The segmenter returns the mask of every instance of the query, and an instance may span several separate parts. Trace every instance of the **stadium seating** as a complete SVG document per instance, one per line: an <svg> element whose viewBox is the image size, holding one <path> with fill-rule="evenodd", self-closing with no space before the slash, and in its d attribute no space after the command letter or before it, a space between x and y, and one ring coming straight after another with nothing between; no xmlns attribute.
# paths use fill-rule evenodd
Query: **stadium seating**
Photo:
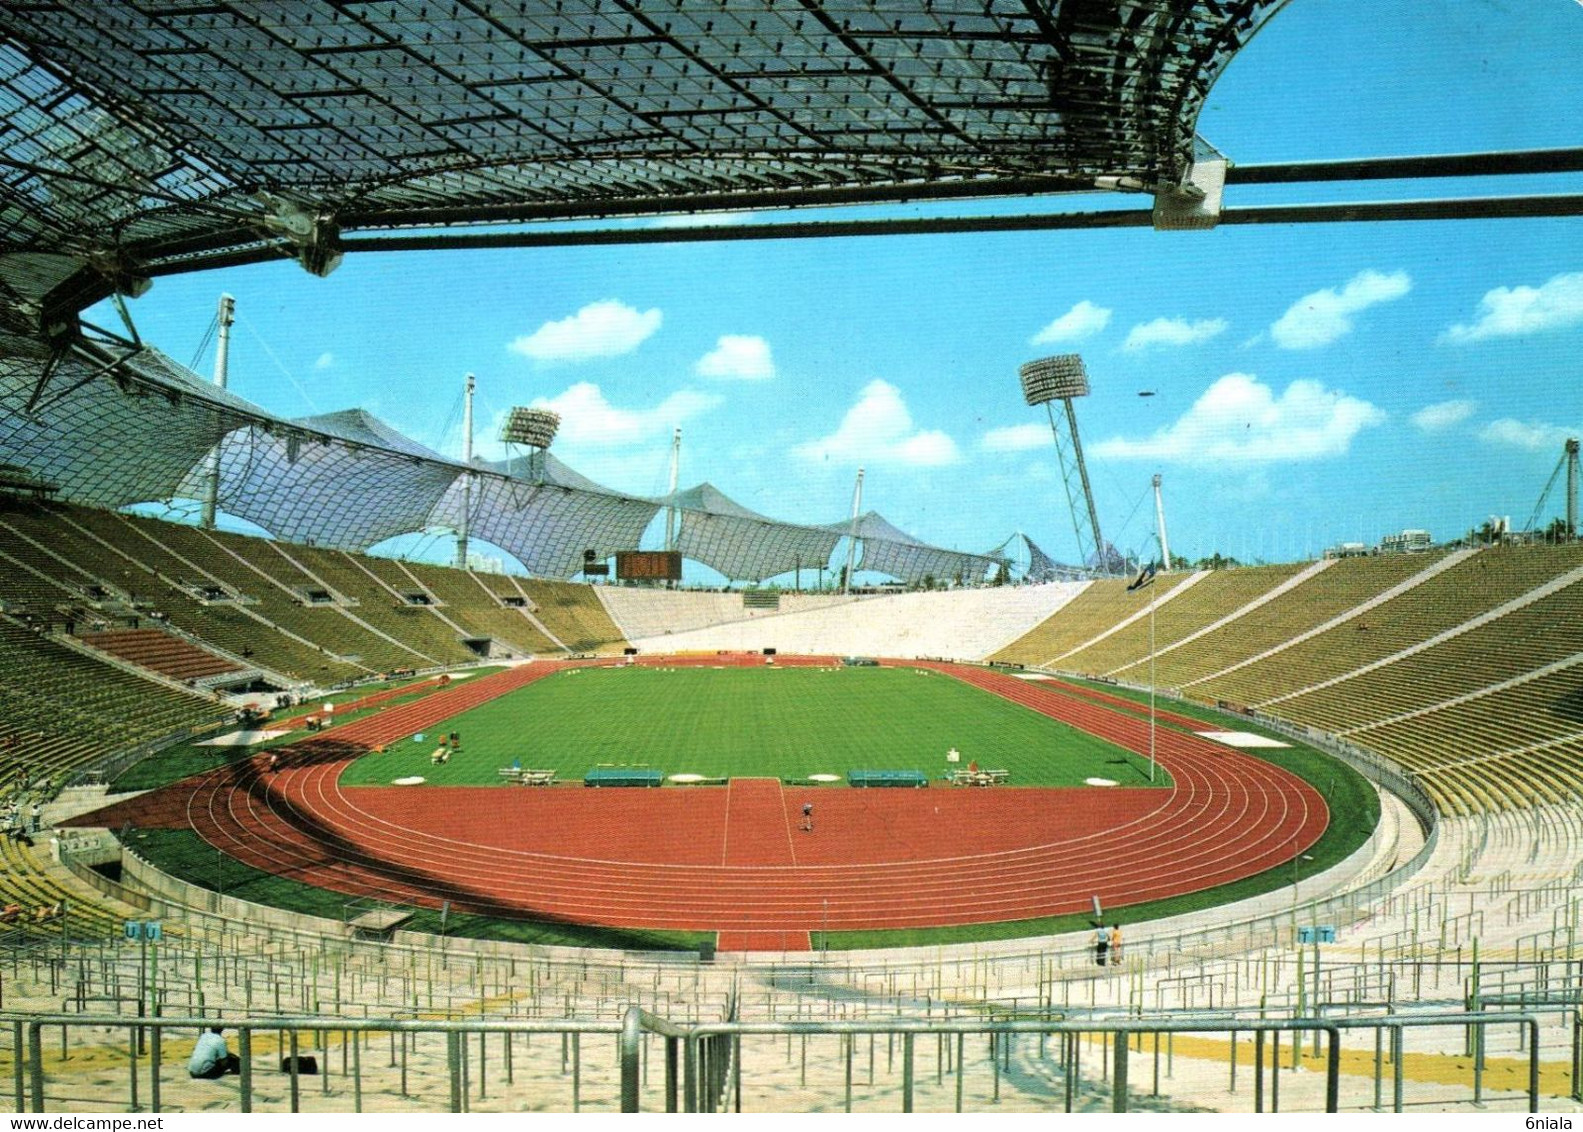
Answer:
<svg viewBox="0 0 1583 1132"><path fill-rule="evenodd" d="M70 587L47 576L42 576L39 570L26 561L26 554L16 552L21 549L12 545L9 551L0 551L0 600L5 600L8 610L37 615L50 620L56 619L56 610L63 605L68 605L79 599L78 593Z"/></svg>
<svg viewBox="0 0 1583 1132"><path fill-rule="evenodd" d="M621 631L612 620L592 587L542 579L512 579L535 605L535 615L543 625L571 650L578 653L617 652L626 644Z"/></svg>
<svg viewBox="0 0 1583 1132"><path fill-rule="evenodd" d="M292 546L284 551L345 597L356 600L358 605L349 611L360 621L418 650L436 664L467 662L475 657L461 642L463 634L459 627L448 623L435 609L406 602L402 589L394 589L359 565L359 560L339 551ZM406 590L418 589L409 582Z"/></svg>
<svg viewBox="0 0 1583 1132"><path fill-rule="evenodd" d="M378 672L403 667L426 667L437 661L369 626L339 604L332 586L304 572L265 540L163 523L160 535L174 549L238 590L257 599L256 611L284 629L319 644L338 657L354 659Z"/></svg>
<svg viewBox="0 0 1583 1132"><path fill-rule="evenodd" d="M159 629L115 629L81 635L83 643L131 663L179 681L189 681L243 671L240 666Z"/></svg>
<svg viewBox="0 0 1583 1132"><path fill-rule="evenodd" d="M485 574L417 563L394 564L415 579L445 604L447 614L476 638L487 638L517 655L554 655L564 651L544 633L528 613L525 605L515 607L502 605L499 598L511 597L523 602L527 601L506 576Z"/></svg>
<svg viewBox="0 0 1583 1132"><path fill-rule="evenodd" d="M104 940L120 935L123 920L137 909L109 899L82 884L62 877L59 870L52 867L38 845L6 837L0 839L0 905L20 905L23 912L10 923L0 923L0 940L13 946L24 940L58 940L64 935L76 940ZM41 918L38 914L39 908L61 913Z"/></svg>
<svg viewBox="0 0 1583 1132"><path fill-rule="evenodd" d="M1284 593L1192 641L1156 656L1156 678L1161 686L1180 687L1270 649L1362 603L1428 566L1432 556L1395 555L1347 560L1331 565ZM1116 678L1133 681L1146 679L1146 664L1116 671ZM1197 598L1196 592L1183 596Z"/></svg>
<svg viewBox="0 0 1583 1132"><path fill-rule="evenodd" d="M1420 711L1408 717L1359 727L1350 734L1352 740L1388 755L1414 769L1428 772L1453 764L1465 764L1484 757L1518 760L1517 751L1534 747L1553 763L1558 758L1578 759L1583 746L1583 661L1575 660L1564 668L1484 694L1469 693L1444 706Z"/></svg>
<svg viewBox="0 0 1583 1132"><path fill-rule="evenodd" d="M1271 707L1282 715L1336 733L1345 733L1518 677L1552 663L1583 655L1583 582L1561 590L1420 651L1321 688L1278 701Z"/></svg>
<svg viewBox="0 0 1583 1132"><path fill-rule="evenodd" d="M30 631L8 618L0 617L0 664L7 676L0 688L0 782L16 779L24 770L39 782L58 778L109 751L132 746L216 719L226 711L212 697L179 691L116 669Z"/></svg>
<svg viewBox="0 0 1583 1132"><path fill-rule="evenodd" d="M56 605L94 600L93 590L101 586L100 578L59 555L48 543L37 540L24 522L10 523L4 520L18 516L0 512L0 548L6 566L0 597L42 614L51 612Z"/></svg>
<svg viewBox="0 0 1583 1132"><path fill-rule="evenodd" d="M1576 547L1546 548L1507 547L1481 551L1396 597L1324 633L1267 656L1258 663L1194 685L1194 696L1257 705L1291 694L1397 653L1523 594L1583 562L1583 551Z"/></svg>
<svg viewBox="0 0 1583 1132"><path fill-rule="evenodd" d="M1128 579L1106 579L1091 582L1072 600L1018 639L994 654L992 660L1030 665L1052 664L1147 606L1147 595L1152 592L1155 602L1163 602L1166 596L1194 575L1193 574L1158 575L1142 600L1137 592L1128 592Z"/></svg>
<svg viewBox="0 0 1583 1132"><path fill-rule="evenodd" d="M85 508L74 508L61 513L60 522L68 532L75 531L122 562L120 575L125 585L139 587L131 592L170 617L171 622L189 633L288 678L327 685L351 677L370 674L371 667L339 660L313 639L291 633L257 613L257 604L204 603L187 592L187 588L213 587L217 593L228 591L222 579L172 552L157 537L173 524Z"/></svg>
<svg viewBox="0 0 1583 1132"><path fill-rule="evenodd" d="M1213 571L1173 600L1159 603L1152 619L1156 649L1163 648L1233 613L1293 576L1302 566L1285 565ZM1149 654L1150 617L1144 616L1102 639L1061 657L1057 663L1061 669L1090 674L1108 674L1131 666ZM1154 586L1130 594L1133 613L1148 606Z"/></svg>

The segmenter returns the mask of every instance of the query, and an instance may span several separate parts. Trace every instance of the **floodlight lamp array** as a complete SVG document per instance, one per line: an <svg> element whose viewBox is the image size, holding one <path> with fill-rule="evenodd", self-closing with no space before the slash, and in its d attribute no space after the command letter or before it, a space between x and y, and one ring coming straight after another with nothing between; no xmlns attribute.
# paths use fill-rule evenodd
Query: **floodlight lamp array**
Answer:
<svg viewBox="0 0 1583 1132"><path fill-rule="evenodd" d="M1029 362L1020 367L1019 374L1025 399L1030 406L1089 395L1090 389L1086 368L1080 355L1069 354L1049 357Z"/></svg>
<svg viewBox="0 0 1583 1132"><path fill-rule="evenodd" d="M513 407L501 429L500 439L505 443L518 444L540 449L548 449L553 441L560 422L560 416L553 411L522 407Z"/></svg>

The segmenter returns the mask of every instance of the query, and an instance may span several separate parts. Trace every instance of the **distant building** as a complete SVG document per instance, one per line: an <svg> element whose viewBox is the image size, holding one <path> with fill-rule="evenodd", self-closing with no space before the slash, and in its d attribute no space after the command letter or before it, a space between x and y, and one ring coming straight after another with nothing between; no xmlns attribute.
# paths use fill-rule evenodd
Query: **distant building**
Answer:
<svg viewBox="0 0 1583 1132"><path fill-rule="evenodd" d="M1420 529L1407 529L1399 533L1384 536L1381 541L1380 552L1384 554L1420 552L1430 550L1433 544L1429 531Z"/></svg>
<svg viewBox="0 0 1583 1132"><path fill-rule="evenodd" d="M1325 551L1325 558L1343 558L1367 556L1370 552L1368 547L1362 542L1343 542Z"/></svg>

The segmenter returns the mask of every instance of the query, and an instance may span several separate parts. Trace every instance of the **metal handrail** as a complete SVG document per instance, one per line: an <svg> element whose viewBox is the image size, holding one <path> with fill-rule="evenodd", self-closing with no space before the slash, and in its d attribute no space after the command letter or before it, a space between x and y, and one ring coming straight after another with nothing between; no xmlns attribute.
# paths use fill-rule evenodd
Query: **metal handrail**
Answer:
<svg viewBox="0 0 1583 1132"><path fill-rule="evenodd" d="M252 1113L253 1035L256 1031L281 1031L289 1035L290 1112L300 1112L300 1078L297 1044L297 1033L442 1033L448 1035L448 1060L451 1112L464 1111L462 1058L459 1037L474 1034L622 1034L624 1023L606 1019L568 1019L555 1021L354 1019L318 1016L184 1017L130 1017L119 1015L49 1014L7 1014L0 1015L0 1026L10 1025L14 1040L14 1080L16 1112L28 1111L24 1100L31 1102L33 1112L44 1112L44 1081L41 1033L45 1026L113 1028L131 1032L136 1050L148 1030L153 1032L154 1040L148 1043L151 1086L150 1111L160 1112L160 1038L166 1030L201 1030L214 1026L238 1031L241 1112ZM130 1108L138 1107L136 1061L130 1079Z"/></svg>
<svg viewBox="0 0 1583 1132"><path fill-rule="evenodd" d="M741 1108L741 1039L745 1036L796 1035L817 1036L894 1035L902 1038L902 1112L912 1112L914 1093L914 1044L918 1035L957 1035L959 1052L962 1035L1066 1035L1070 1044L1084 1034L1115 1038L1184 1033L1250 1033L1255 1036L1255 1108L1262 1112L1266 1035L1276 1035L1270 1065L1278 1064L1279 1033L1326 1035L1326 1112L1339 1111L1342 1033L1362 1030L1376 1033L1376 1096L1381 1037L1389 1035L1393 1070L1393 1108L1401 1112L1403 1097L1402 1045L1405 1030L1426 1027L1467 1027L1472 1035L1474 1102L1482 1100L1483 1053L1489 1025L1523 1026L1528 1057L1528 1111L1539 1112L1539 1021L1536 1014L1478 1010L1340 1018L1236 1019L1220 1013L1148 1018L1026 1019L897 1019L842 1022L707 1022L682 1024L631 1006L622 1020L568 1019L550 1021L351 1019L318 1016L174 1017L68 1014L0 1014L0 1025L12 1028L16 1111L45 1112L42 1030L52 1026L77 1027L123 1029L134 1037L129 1107L138 1107L136 1057L141 1038L151 1030L149 1110L160 1112L160 1038L166 1030L192 1030L216 1026L238 1031L242 1112L252 1112L253 1038L255 1031L281 1031L288 1036L291 1112L300 1111L298 1033L421 1033L446 1035L451 1112L466 1110L463 1036L475 1034L564 1034L588 1034L617 1034L621 1111L641 1111L640 1056L645 1034L665 1039L665 1111L715 1111L732 1090ZM1111 1110L1128 1111L1129 1040L1111 1040ZM847 1104L850 1111L852 1041L845 1042ZM361 1058L354 1062L358 1107L361 1101ZM580 1061L574 1061L574 1108L577 1104ZM957 1059L959 1105L963 1063ZM1069 1077L1068 1109L1073 1100Z"/></svg>

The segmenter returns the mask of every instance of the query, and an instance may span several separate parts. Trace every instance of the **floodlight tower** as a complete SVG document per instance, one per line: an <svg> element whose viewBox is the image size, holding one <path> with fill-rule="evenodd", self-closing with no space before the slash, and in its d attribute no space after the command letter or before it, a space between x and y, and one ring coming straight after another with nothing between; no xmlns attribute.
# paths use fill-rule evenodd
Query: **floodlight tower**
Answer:
<svg viewBox="0 0 1583 1132"><path fill-rule="evenodd" d="M526 478L537 484L544 483L546 471L546 454L558 430L561 416L550 410L513 406L502 426L499 439L508 446L508 473L519 478ZM514 450L519 447L529 448L527 476L520 476Z"/></svg>
<svg viewBox="0 0 1583 1132"><path fill-rule="evenodd" d="M230 329L234 321L234 297L224 293L219 298L217 316L218 333L213 380L214 385L222 389L226 388L228 377L228 358ZM218 441L207 457L204 478L204 494L201 503L200 525L205 529L214 529L216 517L219 479L220 445Z"/></svg>
<svg viewBox="0 0 1583 1132"><path fill-rule="evenodd" d="M1019 372L1025 400L1031 406L1045 404L1052 432L1073 522L1079 553L1084 563L1093 558L1102 574L1110 571L1082 451L1073 399L1089 395L1090 389L1086 369L1080 355L1069 353L1024 363ZM1058 418L1052 407L1058 400L1063 406L1064 413Z"/></svg>

